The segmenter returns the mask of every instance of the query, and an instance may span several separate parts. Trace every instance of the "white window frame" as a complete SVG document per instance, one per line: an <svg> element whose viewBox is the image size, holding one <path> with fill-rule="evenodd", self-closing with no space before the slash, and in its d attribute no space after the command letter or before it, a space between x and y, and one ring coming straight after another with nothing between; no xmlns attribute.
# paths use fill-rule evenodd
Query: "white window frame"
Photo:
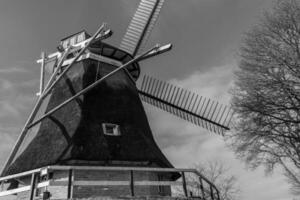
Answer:
<svg viewBox="0 0 300 200"><path fill-rule="evenodd" d="M120 126L116 124L110 123L102 123L102 127L104 135L115 136L120 136L121 134L120 130ZM108 126L110 126L109 128L113 130L113 132L108 132Z"/></svg>

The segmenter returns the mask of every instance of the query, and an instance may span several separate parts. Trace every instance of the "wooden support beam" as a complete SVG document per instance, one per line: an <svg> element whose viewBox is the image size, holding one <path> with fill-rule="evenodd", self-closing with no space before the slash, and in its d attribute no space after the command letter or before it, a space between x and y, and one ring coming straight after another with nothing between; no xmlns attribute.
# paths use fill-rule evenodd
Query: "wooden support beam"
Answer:
<svg viewBox="0 0 300 200"><path fill-rule="evenodd" d="M170 181L134 181L134 176L131 176L132 175L130 171L130 179L129 181L96 181L98 180L92 181L74 181L73 184L75 186L130 186L131 194L134 194L134 186L178 186L182 185L182 182ZM51 185L56 185L54 186L61 185L67 185L67 182L65 181L53 181L48 183ZM132 177L133 183L131 180Z"/></svg>
<svg viewBox="0 0 300 200"><path fill-rule="evenodd" d="M188 197L187 187L186 182L185 173L183 172L181 172L182 178L182 184L185 197Z"/></svg>
<svg viewBox="0 0 300 200"><path fill-rule="evenodd" d="M133 170L130 170L130 190L132 198L134 195L135 197L134 188L134 177Z"/></svg>
<svg viewBox="0 0 300 200"><path fill-rule="evenodd" d="M69 200L72 196L73 182L73 170L71 169L69 169L68 180L68 192L67 197Z"/></svg>
<svg viewBox="0 0 300 200"><path fill-rule="evenodd" d="M4 190L4 181L1 181L0 184L0 192Z"/></svg>
<svg viewBox="0 0 300 200"><path fill-rule="evenodd" d="M38 174L34 173L32 175L31 181L30 192L30 196L29 200L34 200L35 189L36 187L35 188L36 184L37 175Z"/></svg>
<svg viewBox="0 0 300 200"><path fill-rule="evenodd" d="M182 182L168 181L135 181L134 184L136 186L178 186L182 185Z"/></svg>
<svg viewBox="0 0 300 200"><path fill-rule="evenodd" d="M25 187L21 187L14 189L0 192L0 197L6 196L19 193L22 192L29 191L31 187L32 186L23 186Z"/></svg>
<svg viewBox="0 0 300 200"><path fill-rule="evenodd" d="M39 169L30 170L30 171L23 172L16 174L3 177L0 178L1 183L3 180L4 182L10 179L14 179L26 176L29 176L33 173L40 172L41 168L37 168Z"/></svg>
<svg viewBox="0 0 300 200"><path fill-rule="evenodd" d="M106 180L102 181L100 181L94 180L96 181L74 181L73 184L75 186L130 186L130 181L108 181L110 180L104 181ZM53 182L53 183L50 184L52 185L58 185L58 183L57 182Z"/></svg>

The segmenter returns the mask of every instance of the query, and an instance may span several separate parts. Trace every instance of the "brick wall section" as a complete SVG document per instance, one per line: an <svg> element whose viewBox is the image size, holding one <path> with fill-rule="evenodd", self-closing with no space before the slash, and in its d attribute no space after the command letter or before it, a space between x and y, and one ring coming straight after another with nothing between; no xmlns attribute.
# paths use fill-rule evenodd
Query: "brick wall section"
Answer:
<svg viewBox="0 0 300 200"><path fill-rule="evenodd" d="M74 186L73 191L73 198L95 197L100 196L112 196L116 197L121 196L130 196L131 194L130 185L126 186ZM104 171L88 171L78 170L74 172L74 181L98 181L102 180L119 181L130 181L130 172ZM146 196L153 195L151 196L160 195L170 195L171 192L170 187L165 186L161 188L162 193L159 193L159 189L158 186L134 186L134 194L138 196ZM157 181L158 179L157 173L153 172L134 172L134 181Z"/></svg>
<svg viewBox="0 0 300 200"><path fill-rule="evenodd" d="M82 198L64 199L58 199L61 200L201 200L201 198L195 198L173 197L148 197L144 196L136 197L111 197L107 196L107 197L87 198Z"/></svg>
<svg viewBox="0 0 300 200"><path fill-rule="evenodd" d="M79 170L75 170L74 173L74 180L77 181L86 181L107 180L115 181L126 180L130 180L130 173L128 172L129 173L118 171L97 171Z"/></svg>

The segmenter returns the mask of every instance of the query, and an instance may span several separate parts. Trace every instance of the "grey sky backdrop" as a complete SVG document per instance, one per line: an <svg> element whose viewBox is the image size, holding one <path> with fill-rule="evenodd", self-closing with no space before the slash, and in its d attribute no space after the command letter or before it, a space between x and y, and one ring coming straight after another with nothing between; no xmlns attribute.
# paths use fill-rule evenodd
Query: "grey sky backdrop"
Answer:
<svg viewBox="0 0 300 200"><path fill-rule="evenodd" d="M0 145L0 169L3 164L27 117L33 106L39 82L39 66L35 62L42 50L50 53L54 51L60 39L79 30L85 29L92 34L103 22L107 22L115 34L108 41L112 44L118 45L137 6L139 0L85 0L53 0L49 1L33 0L0 0L0 132L1 136ZM225 103L229 102L228 90L232 84L233 78L233 71L236 67L238 49L243 33L256 23L263 10L272 8L272 0L166 0L161 15L149 41L149 46L157 43L173 42L174 48L171 52L141 63L142 72L173 83ZM150 106L145 105L148 116L156 141L166 155L176 167L188 167L198 162L216 159L224 161L231 169L231 173L237 176L242 192L242 199L249 200L281 200L292 199L286 181L279 170L271 176L265 177L261 168L253 172L245 170L245 166L235 158L232 152L226 147L222 137L215 135Z"/></svg>

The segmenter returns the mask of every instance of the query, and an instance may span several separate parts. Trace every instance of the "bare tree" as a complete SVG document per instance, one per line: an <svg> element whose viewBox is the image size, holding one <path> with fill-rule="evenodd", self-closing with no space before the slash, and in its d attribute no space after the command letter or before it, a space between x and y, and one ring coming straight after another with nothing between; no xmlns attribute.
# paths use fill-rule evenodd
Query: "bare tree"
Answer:
<svg viewBox="0 0 300 200"><path fill-rule="evenodd" d="M229 173L229 167L227 167L224 163L220 161L215 160L213 161L208 161L204 163L200 163L195 165L194 167L210 181L217 187L220 193L220 199L223 200L234 200L239 199L240 190L237 184L237 178Z"/></svg>
<svg viewBox="0 0 300 200"><path fill-rule="evenodd" d="M196 169L209 181L217 187L219 194L220 200L235 200L239 199L240 191L237 182L237 178L229 173L229 168L223 162L214 160L212 161L202 162L194 165L192 168ZM195 196L202 196L200 189L199 177L192 173L186 175L186 180L188 184L188 192ZM181 185L172 188L175 196L180 196L184 197ZM203 182L204 186L204 190L206 190L205 195L206 195L205 199L211 199L209 190L209 186Z"/></svg>
<svg viewBox="0 0 300 200"><path fill-rule="evenodd" d="M266 171L270 172L278 165L282 166L289 181L292 185L293 192L300 194L300 49L300 4L298 0L283 0L277 2L272 12L268 12L261 18L261 22L245 35L245 38L240 49L240 57L239 68L236 74L236 78L235 85L232 91L232 106L235 112L235 125L234 130L228 136L235 151L248 165L254 168L260 165L266 165Z"/></svg>

